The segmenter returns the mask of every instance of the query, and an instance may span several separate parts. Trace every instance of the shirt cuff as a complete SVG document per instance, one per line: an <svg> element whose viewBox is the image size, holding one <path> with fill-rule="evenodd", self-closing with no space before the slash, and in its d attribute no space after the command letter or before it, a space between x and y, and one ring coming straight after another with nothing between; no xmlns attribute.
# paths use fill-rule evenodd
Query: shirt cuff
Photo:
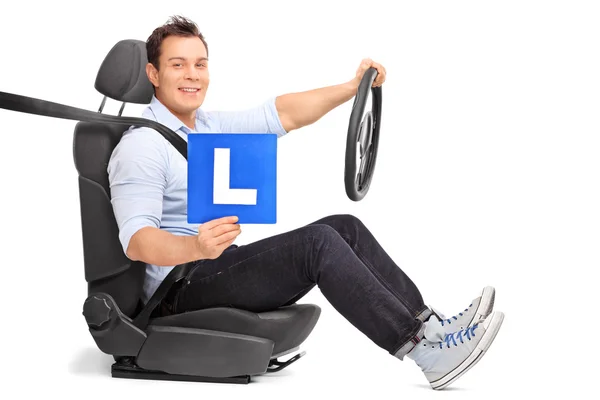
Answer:
<svg viewBox="0 0 600 400"><path fill-rule="evenodd" d="M119 231L119 239L123 248L124 253L127 254L127 250L132 237L136 232L145 227L154 227L159 228L158 223L151 218L141 216L139 217L135 217L123 224Z"/></svg>
<svg viewBox="0 0 600 400"><path fill-rule="evenodd" d="M267 122L269 127L269 131L277 134L278 138L283 136L288 133L284 128L279 117L278 112L276 106L276 97L271 97L266 103Z"/></svg>

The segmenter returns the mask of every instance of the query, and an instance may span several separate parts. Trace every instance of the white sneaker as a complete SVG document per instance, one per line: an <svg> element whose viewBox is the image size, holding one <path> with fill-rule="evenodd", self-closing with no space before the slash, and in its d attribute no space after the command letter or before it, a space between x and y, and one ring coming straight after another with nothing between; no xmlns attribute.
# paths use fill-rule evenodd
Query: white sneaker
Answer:
<svg viewBox="0 0 600 400"><path fill-rule="evenodd" d="M433 389L439 390L448 386L479 362L492 343L502 324L504 317L503 312L494 312L486 318L476 322L469 327L450 334L445 334L433 316L427 323L425 336L407 356L415 361L417 365L421 368Z"/></svg>
<svg viewBox="0 0 600 400"><path fill-rule="evenodd" d="M495 299L495 288L491 286L488 286L483 289L480 296L472 300L471 305L462 312L449 318L447 318L439 311L431 307L431 309L446 333L452 333L468 327L475 322L487 317L492 312Z"/></svg>

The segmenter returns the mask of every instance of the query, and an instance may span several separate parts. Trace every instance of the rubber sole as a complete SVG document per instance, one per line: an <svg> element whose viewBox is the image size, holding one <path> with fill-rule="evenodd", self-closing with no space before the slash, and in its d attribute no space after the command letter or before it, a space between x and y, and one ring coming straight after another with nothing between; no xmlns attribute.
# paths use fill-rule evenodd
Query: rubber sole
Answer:
<svg viewBox="0 0 600 400"><path fill-rule="evenodd" d="M431 387L435 390L442 390L454 382L480 361L493 342L504 320L504 313L497 311L492 315L490 319L483 322L483 325L486 330L482 338L474 350L461 364L444 376L434 381L430 382Z"/></svg>

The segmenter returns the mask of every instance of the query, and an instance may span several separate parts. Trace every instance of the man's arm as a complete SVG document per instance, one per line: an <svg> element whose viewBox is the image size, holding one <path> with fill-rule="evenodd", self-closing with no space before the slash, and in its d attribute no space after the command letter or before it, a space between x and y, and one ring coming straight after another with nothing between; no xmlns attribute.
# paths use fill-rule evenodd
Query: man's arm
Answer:
<svg viewBox="0 0 600 400"><path fill-rule="evenodd" d="M314 123L331 110L349 100L356 94L358 85L354 80L343 84L321 88L303 92L286 94L278 96L257 107L241 111L210 111L206 114L218 121L222 132L229 133L243 132L248 133L258 132L263 133L276 133L280 138L291 131L305 126Z"/></svg>
<svg viewBox="0 0 600 400"><path fill-rule="evenodd" d="M386 71L382 65L367 58L362 60L353 79L345 83L297 93L293 93L282 95L276 98L276 107L278 115L282 125L287 132L312 124L317 121L330 111L353 98L356 94L364 73L370 68L375 68L377 71L377 75L373 83L374 87L381 86L385 80Z"/></svg>
<svg viewBox="0 0 600 400"><path fill-rule="evenodd" d="M113 153L109 162L108 169L112 203L119 230L119 237L125 253L129 259L162 266L171 266L191 261L200 258L196 236L178 236L160 229L163 207L163 198L168 178L169 158L164 138L154 131L147 128L137 128L140 130L125 135Z"/></svg>
<svg viewBox="0 0 600 400"><path fill-rule="evenodd" d="M134 261L139 261L160 266L172 266L197 260L204 257L198 245L198 240L196 236L178 236L171 233L152 226L146 226L136 231L131 238L127 250L127 257Z"/></svg>
<svg viewBox="0 0 600 400"><path fill-rule="evenodd" d="M275 104L283 127L287 132L298 129L311 124L317 121L330 111L351 99L355 96L358 88L357 84L354 80L342 84L315 89L303 92L285 94L277 97Z"/></svg>

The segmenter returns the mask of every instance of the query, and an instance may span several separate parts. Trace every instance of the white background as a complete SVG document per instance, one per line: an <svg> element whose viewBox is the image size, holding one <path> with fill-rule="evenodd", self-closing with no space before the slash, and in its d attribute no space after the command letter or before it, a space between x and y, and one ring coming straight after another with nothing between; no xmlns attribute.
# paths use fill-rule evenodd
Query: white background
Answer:
<svg viewBox="0 0 600 400"><path fill-rule="evenodd" d="M349 2L310 1L252 2L185 1L145 2L17 2L0 6L0 90L97 111L102 97L92 86L103 57L118 40L129 38L144 40L173 14L183 14L198 23L209 43L212 78L205 109L238 109L259 104L270 96L345 82L352 78L362 58L370 57L387 67L388 77L384 86L381 143L373 184L366 198L357 204L346 197L343 182L344 152L351 102L344 104L313 125L279 140L278 225L244 226L240 244L297 227L331 213L352 213L363 220L393 257L419 285L428 303L451 315L463 309L485 284L497 288L496 309L506 312L505 324L486 357L442 395L446 398L501 398L539 394L584 394L595 390L598 354L597 269L600 265L600 10L594 1L398 2L377 1ZM81 398L285 398L304 399L328 394L337 398L427 398L434 394L413 361L401 362L380 349L343 319L316 289L300 301L320 304L324 313L302 348L308 355L277 375L258 377L248 386L122 380L110 378L111 357L98 351L81 314L85 291L77 177L71 149L75 122L0 110L1 153L2 271L0 349L3 398L70 396ZM124 114L138 116L144 108L128 105ZM114 115L121 104L109 100L105 110Z"/></svg>

